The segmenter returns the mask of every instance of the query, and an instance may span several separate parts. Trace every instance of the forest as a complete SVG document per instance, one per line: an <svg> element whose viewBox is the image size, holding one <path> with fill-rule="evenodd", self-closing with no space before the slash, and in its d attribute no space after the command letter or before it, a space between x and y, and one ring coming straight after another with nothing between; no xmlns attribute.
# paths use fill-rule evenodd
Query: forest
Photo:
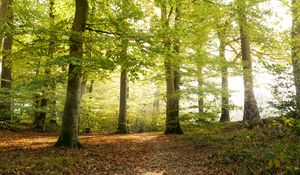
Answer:
<svg viewBox="0 0 300 175"><path fill-rule="evenodd" d="M191 175L232 175L236 174L247 175L300 174L300 0L70 0L0 0L0 163L0 174L6 175L49 174L96 174Z"/></svg>

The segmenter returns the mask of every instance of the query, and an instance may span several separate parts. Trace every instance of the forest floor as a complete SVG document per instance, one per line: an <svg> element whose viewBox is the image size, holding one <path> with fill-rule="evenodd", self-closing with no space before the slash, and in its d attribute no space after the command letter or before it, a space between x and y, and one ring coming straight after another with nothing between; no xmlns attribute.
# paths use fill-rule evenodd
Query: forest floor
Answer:
<svg viewBox="0 0 300 175"><path fill-rule="evenodd" d="M118 135L110 134L106 135L100 134L91 134L81 135L80 139L85 148L80 149L54 148L53 147L58 135L47 133L37 133L26 131L18 132L14 132L6 130L0 130L0 174L83 174L125 174L132 175L136 174L147 175L166 174L199 175L214 174L218 175L233 174L283 174L288 171L292 173L297 173L300 161L299 146L299 137L277 129L263 128L259 128L250 130L245 128L224 128L217 132L204 132L181 135L165 135L161 133L149 133Z"/></svg>

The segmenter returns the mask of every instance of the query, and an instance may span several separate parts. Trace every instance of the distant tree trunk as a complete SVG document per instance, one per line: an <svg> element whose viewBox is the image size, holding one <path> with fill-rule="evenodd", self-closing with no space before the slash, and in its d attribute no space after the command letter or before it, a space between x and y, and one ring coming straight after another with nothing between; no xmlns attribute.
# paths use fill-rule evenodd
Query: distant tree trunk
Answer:
<svg viewBox="0 0 300 175"><path fill-rule="evenodd" d="M221 40L220 38L220 46L219 50L221 62L222 86L222 100L221 111L221 115L220 122L230 122L229 104L229 96L228 79L228 69L227 62L225 56L225 51L226 45L222 38Z"/></svg>
<svg viewBox="0 0 300 175"><path fill-rule="evenodd" d="M34 122L34 127L35 131L42 132L46 131L45 130L46 116L47 115L46 108L48 104L48 99L46 98L42 98L41 101L36 101L36 105L40 106L40 110L42 111L36 113L35 119Z"/></svg>
<svg viewBox="0 0 300 175"><path fill-rule="evenodd" d="M47 114L48 101L49 101L48 97L48 93L47 89L51 88L50 87L48 80L45 80L45 85L44 85L46 90L44 90L43 95L43 96L40 102L37 102L37 104L41 106L37 108L40 108L39 112L37 112L33 125L34 126L34 130L40 132L44 132L45 130ZM49 59L52 60L53 58L54 49L55 45L55 38L53 33L50 34L48 53ZM50 14L49 12L50 21L51 25L54 25L54 21L55 17L54 12L54 7L55 3L54 0L50 0L49 8ZM45 71L45 74L47 78L48 78L51 73L51 68L49 67L47 67Z"/></svg>
<svg viewBox="0 0 300 175"><path fill-rule="evenodd" d="M82 77L81 84L80 96L80 100L82 100L82 98L86 91L87 82L88 78L88 75L84 73ZM79 114L78 119L78 127L79 129L80 127L80 125L81 117ZM81 131L78 129L78 133L79 132ZM91 131L87 132L85 133L91 133L89 132ZM84 128L87 129L91 129L89 128Z"/></svg>
<svg viewBox="0 0 300 175"><path fill-rule="evenodd" d="M153 111L151 121L151 131L158 131L158 127L157 127L159 115L160 113L160 100L159 96L160 94L159 87L160 86L156 85L155 91L153 95L154 99L153 104Z"/></svg>
<svg viewBox="0 0 300 175"><path fill-rule="evenodd" d="M260 118L259 112L253 89L254 89L252 70L252 62L250 48L250 43L246 27L247 27L247 19L245 13L246 2L244 1L240 1L239 8L240 8L239 21L240 32L241 42L242 62L243 66L243 71L244 93L244 109L243 120L259 120Z"/></svg>
<svg viewBox="0 0 300 175"><path fill-rule="evenodd" d="M292 3L293 10L292 11L293 20L292 29L292 64L294 77L294 81L296 93L295 99L296 103L296 113L299 115L295 117L300 118L300 41L299 43L300 35L300 26L299 19L300 15L299 8L300 2L296 0L293 0Z"/></svg>
<svg viewBox="0 0 300 175"><path fill-rule="evenodd" d="M4 40L3 47L2 67L1 76L1 87L4 91L0 98L4 100L0 103L0 121L8 121L11 119L12 111L12 101L10 92L9 92L12 86L12 63L9 57L10 57L12 51L13 41L13 35L11 31L8 31ZM12 0L8 1L8 9L7 20L6 20L12 31L13 23L13 17ZM0 36L1 41L0 43L2 43L2 37ZM0 10L2 10L2 6L1 8ZM4 12L0 12L0 14L2 13Z"/></svg>
<svg viewBox="0 0 300 175"><path fill-rule="evenodd" d="M126 117L127 113L127 70L122 67L120 79L120 96L119 113L119 117L118 124L117 133L128 133Z"/></svg>
<svg viewBox="0 0 300 175"><path fill-rule="evenodd" d="M0 13L0 25L6 24L8 13L9 15L9 9L13 2L13 0L1 0ZM2 30L0 30L0 50L1 50L3 38L4 36L4 31Z"/></svg>
<svg viewBox="0 0 300 175"><path fill-rule="evenodd" d="M197 93L198 99L198 111L200 114L204 112L204 100L203 85L203 78L202 67L200 66L198 66L198 74L197 81L198 85L197 89L198 89Z"/></svg>
<svg viewBox="0 0 300 175"><path fill-rule="evenodd" d="M72 30L74 30L70 37L70 56L77 58L76 63L70 63L68 72L67 93L64 110L64 113L62 121L62 128L61 133L58 140L54 146L62 146L75 148L76 147L82 147L82 145L79 141L78 132L78 120L80 113L81 86L82 67L83 45L83 34L85 30L86 22L88 14L88 0L76 0L76 8L74 21Z"/></svg>
<svg viewBox="0 0 300 175"><path fill-rule="evenodd" d="M35 120L38 118L39 114L40 107L41 97L38 91L37 94L36 92L33 98L33 104L35 112L34 115L33 127L35 127L35 123L39 123L39 121ZM34 68L35 70L34 69L35 74L35 78L39 75L40 71L40 66L41 62L42 61L38 60Z"/></svg>
<svg viewBox="0 0 300 175"><path fill-rule="evenodd" d="M175 70L172 64L172 61L168 58L166 58L164 63L165 65L166 85L166 101L167 105L166 114L166 125L165 134L181 134L184 132L181 128L180 123L178 117L179 110L178 101L178 94L176 93L176 89L180 87L179 86L178 75L174 75L174 71L178 71L179 70ZM166 7L167 6L163 3L162 2L161 13L161 18L164 25L163 24L164 29L169 27L169 20L167 16ZM170 50L171 48L171 43L170 38L171 37L167 36L164 39L164 44L165 48ZM179 15L179 13L176 14ZM176 78L174 77L177 76Z"/></svg>
<svg viewBox="0 0 300 175"><path fill-rule="evenodd" d="M93 90L94 80L92 80L90 82L89 91L87 92L92 93L93 93Z"/></svg>
<svg viewBox="0 0 300 175"><path fill-rule="evenodd" d="M81 83L81 98L85 93L87 84L88 76L85 74L84 73Z"/></svg>
<svg viewBox="0 0 300 175"><path fill-rule="evenodd" d="M159 88L158 85L154 93L154 103L153 101L154 114L156 117L159 113L160 109L160 102L159 97L160 91L159 93Z"/></svg>

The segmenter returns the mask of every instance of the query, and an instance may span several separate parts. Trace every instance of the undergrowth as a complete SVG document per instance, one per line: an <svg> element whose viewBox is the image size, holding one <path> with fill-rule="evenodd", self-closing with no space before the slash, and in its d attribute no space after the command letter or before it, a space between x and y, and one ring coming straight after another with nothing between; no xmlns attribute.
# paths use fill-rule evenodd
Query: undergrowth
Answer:
<svg viewBox="0 0 300 175"><path fill-rule="evenodd" d="M201 152L204 148L210 152L208 158L207 167L223 169L225 172L239 174L273 174L286 174L293 175L300 174L300 139L299 135L300 127L300 123L292 119L284 117L285 118L276 118L265 121L265 125L262 127L256 127L253 129L248 129L243 122L228 123L222 124L217 124L214 130L206 131L199 129L194 132L182 136L178 136L179 139L192 141Z"/></svg>

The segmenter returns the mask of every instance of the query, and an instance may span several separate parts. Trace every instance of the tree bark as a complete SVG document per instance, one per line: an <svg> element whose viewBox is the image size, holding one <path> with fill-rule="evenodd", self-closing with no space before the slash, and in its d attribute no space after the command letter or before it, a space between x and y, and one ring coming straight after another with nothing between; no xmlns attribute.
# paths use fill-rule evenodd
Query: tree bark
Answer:
<svg viewBox="0 0 300 175"><path fill-rule="evenodd" d="M121 69L120 84L120 96L119 113L119 117L118 124L117 133L123 133L121 134L128 133L126 117L127 115L127 70L122 67Z"/></svg>
<svg viewBox="0 0 300 175"><path fill-rule="evenodd" d="M250 49L250 43L248 34L246 29L247 25L247 19L245 14L246 2L241 0L239 6L240 4L239 25L240 29L241 47L242 57L243 71L244 93L244 109L243 120L259 120L260 116L257 104L254 93L254 88L252 70L252 61Z"/></svg>
<svg viewBox="0 0 300 175"><path fill-rule="evenodd" d="M175 97L175 104L174 108L175 114L177 118L179 117L180 105L180 83L181 79L180 68L180 63L179 59L177 59L177 62L172 64L174 64L173 68L174 67L173 73L174 75L174 79ZM175 10L176 15L175 18L175 29L179 30L178 27L178 26L180 22L181 16L180 17L181 13L179 6L179 1L177 1L177 6ZM180 54L180 40L178 37L174 39L174 50L177 56L177 58L179 58ZM179 126L179 123L178 124Z"/></svg>
<svg viewBox="0 0 300 175"><path fill-rule="evenodd" d="M181 128L179 120L179 97L176 91L177 88L179 91L179 79L178 70L174 69L174 66L171 60L167 56L164 63L165 67L166 85L166 104L167 102L166 111L166 121L165 126L166 124L165 134L183 134L183 130ZM167 11L166 6L163 2L162 4L161 9L161 17L163 24L163 28L169 28L169 19L168 19L166 11ZM166 49L170 50L171 48L171 41L169 36L165 36L164 41L164 45ZM179 15L179 13L176 14Z"/></svg>
<svg viewBox="0 0 300 175"><path fill-rule="evenodd" d="M123 38L122 41L122 47L123 47L120 53L120 58L124 61L121 66L120 85L120 94L119 109L119 113L118 124L117 133L124 133L122 134L128 133L127 122L127 108L128 90L128 83L127 76L126 63L128 58L127 56L128 42L129 42L127 38Z"/></svg>
<svg viewBox="0 0 300 175"><path fill-rule="evenodd" d="M292 65L293 69L294 81L296 93L295 97L296 105L296 113L299 115L295 117L300 118L300 41L300 25L299 21L300 13L299 9L300 1L298 0L293 0L292 3L293 10L292 11L293 22L292 23Z"/></svg>
<svg viewBox="0 0 300 175"><path fill-rule="evenodd" d="M9 13L9 9L13 2L13 0L1 0L0 15L0 25L6 24L7 20L7 17ZM4 30L0 30L0 51L2 47L2 43L3 44L2 42L4 37Z"/></svg>
<svg viewBox="0 0 300 175"><path fill-rule="evenodd" d="M222 85L222 96L221 115L220 122L230 122L229 103L229 97L228 78L228 69L227 62L225 56L225 52L226 44L223 39L220 39L220 46L219 50L221 62L221 67Z"/></svg>
<svg viewBox="0 0 300 175"><path fill-rule="evenodd" d="M1 76L1 87L4 91L2 95L1 93L1 98L5 100L0 103L0 121L8 121L11 119L12 115L12 99L10 91L12 86L12 61L10 60L10 56L12 51L13 41L13 35L11 29L12 31L13 25L13 17L12 0L11 0L9 1L8 2L8 6L7 13L5 18L8 18L4 21L6 21L10 27L10 30L6 32L6 36L4 40L3 47L2 67ZM0 32L0 38L1 42L2 44L2 40L3 36L1 37L2 34ZM1 16L3 12L0 12ZM1 7L0 11L1 9L2 11L2 5Z"/></svg>
<svg viewBox="0 0 300 175"><path fill-rule="evenodd" d="M82 65L83 47L83 34L85 30L86 23L88 14L88 0L76 0L76 8L74 21L72 29L73 31L70 37L70 57L74 57L78 59L77 60L69 64L68 76L67 89L67 93L64 110L64 113L62 121L62 128L61 133L58 140L54 146L62 146L75 148L82 147L82 145L79 141L78 132L78 121L80 113L81 88Z"/></svg>

